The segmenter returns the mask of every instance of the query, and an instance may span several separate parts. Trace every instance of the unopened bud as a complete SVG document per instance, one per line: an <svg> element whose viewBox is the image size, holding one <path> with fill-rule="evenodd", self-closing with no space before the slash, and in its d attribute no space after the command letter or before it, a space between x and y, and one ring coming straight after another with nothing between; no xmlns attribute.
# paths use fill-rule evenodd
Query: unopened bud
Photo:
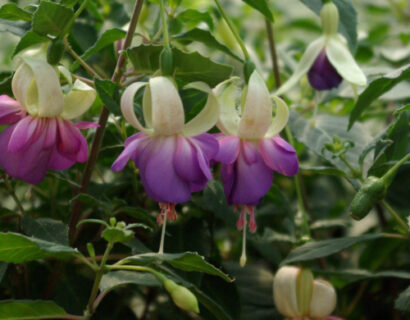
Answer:
<svg viewBox="0 0 410 320"><path fill-rule="evenodd" d="M336 6L333 2L327 2L327 3L323 5L322 9L320 14L322 23L322 29L325 35L332 35L337 33L339 21L339 14L338 10Z"/></svg>
<svg viewBox="0 0 410 320"><path fill-rule="evenodd" d="M296 282L296 290L298 309L301 314L304 315L308 314L311 300L312 296L313 284L313 280L314 280L312 272L308 269L301 269L297 277Z"/></svg>
<svg viewBox="0 0 410 320"><path fill-rule="evenodd" d="M332 313L336 306L337 299L336 292L333 286L328 282L319 278L318 280L314 280L313 285L312 296L311 298L309 316L312 318L318 318L322 319L328 316Z"/></svg>
<svg viewBox="0 0 410 320"><path fill-rule="evenodd" d="M161 53L160 56L160 66L162 74L162 75L167 76L172 76L174 72L174 60L173 53L171 48L164 48Z"/></svg>
<svg viewBox="0 0 410 320"><path fill-rule="evenodd" d="M356 194L353 199L350 206L350 215L356 220L360 220L364 218L368 214L371 209L376 203L384 198L387 189L382 179L373 176L369 176L364 182L362 186Z"/></svg>
<svg viewBox="0 0 410 320"><path fill-rule="evenodd" d="M116 225L117 221L115 217L112 217L109 219L110 225L114 227Z"/></svg>
<svg viewBox="0 0 410 320"><path fill-rule="evenodd" d="M169 279L164 281L164 286L171 296L172 299L177 306L182 309L188 311L192 311L199 314L199 308L197 299L191 291L185 287L177 284L173 281Z"/></svg>

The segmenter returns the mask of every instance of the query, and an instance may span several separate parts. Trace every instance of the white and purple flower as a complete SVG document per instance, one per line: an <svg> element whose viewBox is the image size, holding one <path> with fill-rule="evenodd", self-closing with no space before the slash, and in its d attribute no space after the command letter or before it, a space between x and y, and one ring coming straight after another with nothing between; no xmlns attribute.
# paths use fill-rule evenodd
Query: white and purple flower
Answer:
<svg viewBox="0 0 410 320"><path fill-rule="evenodd" d="M265 83L257 71L253 71L248 84L242 92L240 110L236 107L235 94L236 89L234 85L225 83L215 88L221 104L221 114L217 125L224 135L218 135L219 149L216 160L222 162L221 173L221 178L224 185L225 194L228 204L234 205L236 210L240 205L240 216L237 222L237 228L244 231L246 236L246 224L248 224L251 232L255 232L256 224L254 212L255 208L269 190L273 181L273 171L289 176L296 174L298 170L298 162L295 149L279 136L279 132L286 126L289 114L287 106L283 100L277 97L273 97L277 107L275 119L272 115L272 101ZM246 263L245 249L241 258L241 264ZM249 214L249 222L247 222L247 214Z"/></svg>
<svg viewBox="0 0 410 320"><path fill-rule="evenodd" d="M126 140L124 150L112 165L114 171L121 171L131 158L140 170L141 180L148 196L159 203L161 208L161 213L157 218L158 223L162 224L167 217L171 220L176 220L175 204L188 201L191 197L191 193L202 190L212 176L210 169L210 162L218 152L218 144L215 138L206 132L216 124L219 114L219 104L211 89L207 84L200 82L191 83L186 87L196 89L208 93L208 100L203 110L194 118L185 124L183 105L176 86L172 78L161 76L151 78L148 83L138 82L131 85L125 90L121 100L121 109L125 118L132 126L140 131ZM139 121L134 112L134 97L141 87L146 87L143 98L143 112L145 127Z"/></svg>
<svg viewBox="0 0 410 320"><path fill-rule="evenodd" d="M22 62L15 74L12 81L12 90L16 100L4 95L0 96L0 124L12 124L0 133L0 167L11 176L33 184L40 183L44 178L48 169L57 170L65 170L77 162L86 162L88 154L88 145L80 130L96 127L95 123L83 122L74 123L70 120L83 114L92 104L96 96L95 90L79 80L72 84L71 76L67 78L70 88L67 94L63 94L57 71L50 65L42 59L33 57L22 57Z"/></svg>
<svg viewBox="0 0 410 320"><path fill-rule="evenodd" d="M276 95L282 95L294 86L300 79L303 75L308 74L308 79L312 87L317 90L329 90L338 87L343 79L354 85L361 86L365 86L367 81L366 77L354 59L350 52L342 35L338 33L339 17L339 13L337 8L333 2L329 2L323 5L321 12L321 18L323 31L323 35L311 43L307 48L295 70L291 77L277 90Z"/></svg>

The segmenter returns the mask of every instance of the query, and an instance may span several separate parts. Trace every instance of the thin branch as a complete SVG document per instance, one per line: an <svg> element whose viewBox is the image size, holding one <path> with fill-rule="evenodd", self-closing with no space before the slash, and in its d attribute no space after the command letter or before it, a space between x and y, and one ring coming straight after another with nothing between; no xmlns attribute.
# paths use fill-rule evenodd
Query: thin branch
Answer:
<svg viewBox="0 0 410 320"><path fill-rule="evenodd" d="M267 33L268 35L268 39L270 52L272 63L272 69L275 81L275 87L278 89L281 85L280 73L279 70L278 59L275 42L274 33L273 28L271 22L267 19L265 19Z"/></svg>

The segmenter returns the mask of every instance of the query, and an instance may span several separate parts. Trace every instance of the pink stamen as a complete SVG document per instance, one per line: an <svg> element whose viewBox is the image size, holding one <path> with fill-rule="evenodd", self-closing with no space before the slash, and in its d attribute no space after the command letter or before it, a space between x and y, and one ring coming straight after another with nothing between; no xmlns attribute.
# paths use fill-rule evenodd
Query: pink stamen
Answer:
<svg viewBox="0 0 410 320"><path fill-rule="evenodd" d="M257 226L255 218L255 207L253 206L246 205L242 205L240 211L240 215L237 221L236 225L238 230L242 230L244 227L245 214L249 214L250 217L248 223L247 223L251 232L253 233L257 230ZM238 205L234 205L234 212L237 212L238 208Z"/></svg>
<svg viewBox="0 0 410 320"><path fill-rule="evenodd" d="M177 219L177 215L174 203L159 203L160 208L161 210L159 214L157 216L157 223L158 225L162 225L164 222L165 218L165 214L167 214L167 220L172 221L176 221Z"/></svg>
<svg viewBox="0 0 410 320"><path fill-rule="evenodd" d="M255 212L254 214L255 207L251 206L247 206L247 210L250 216L249 222L249 226L251 233L255 233L257 227L255 219Z"/></svg>
<svg viewBox="0 0 410 320"><path fill-rule="evenodd" d="M236 225L238 230L242 230L244 227L244 223L245 213L246 215L245 207L243 206L241 206L240 215L238 220L237 221Z"/></svg>

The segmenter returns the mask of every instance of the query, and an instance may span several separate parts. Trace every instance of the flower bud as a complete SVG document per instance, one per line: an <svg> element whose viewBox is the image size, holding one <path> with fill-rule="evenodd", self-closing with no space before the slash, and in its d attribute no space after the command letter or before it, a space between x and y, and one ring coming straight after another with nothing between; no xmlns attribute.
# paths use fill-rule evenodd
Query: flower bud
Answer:
<svg viewBox="0 0 410 320"><path fill-rule="evenodd" d="M387 189L382 179L373 176L369 176L364 182L362 186L356 194L353 199L350 206L351 216L356 220L360 220L364 218L368 214L371 209L376 203L384 198Z"/></svg>
<svg viewBox="0 0 410 320"><path fill-rule="evenodd" d="M164 48L161 53L160 56L160 66L162 74L162 75L167 76L172 76L174 71L174 60L173 53L171 48Z"/></svg>
<svg viewBox="0 0 410 320"><path fill-rule="evenodd" d="M339 14L338 10L336 6L333 2L329 2L325 4L324 4L321 11L320 16L321 16L323 33L327 35L333 35L337 33L339 21Z"/></svg>
<svg viewBox="0 0 410 320"><path fill-rule="evenodd" d="M191 291L185 287L177 284L173 281L169 279L164 281L164 286L166 290L170 293L172 299L177 306L182 309L188 311L192 311L199 314L199 308L197 299Z"/></svg>
<svg viewBox="0 0 410 320"><path fill-rule="evenodd" d="M309 315L312 318L320 318L318 319L324 318L328 316L332 313L336 306L337 297L336 292L333 286L328 282L324 280L320 279L318 280L314 280L313 283L312 298L311 296Z"/></svg>

